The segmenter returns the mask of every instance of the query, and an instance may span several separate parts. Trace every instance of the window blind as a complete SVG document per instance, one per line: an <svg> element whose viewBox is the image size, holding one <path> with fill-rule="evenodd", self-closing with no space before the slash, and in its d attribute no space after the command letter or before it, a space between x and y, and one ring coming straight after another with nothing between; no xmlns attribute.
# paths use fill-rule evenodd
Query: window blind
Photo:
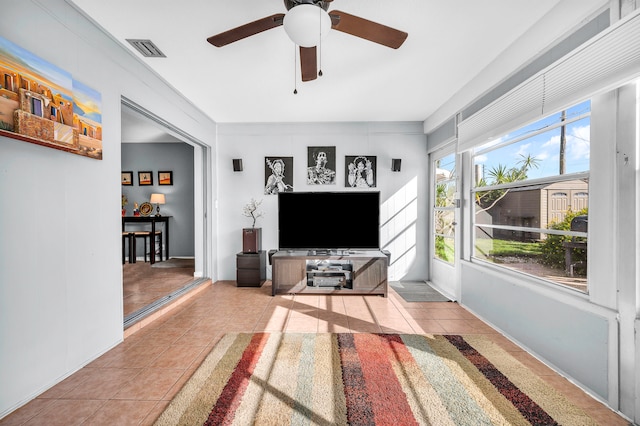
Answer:
<svg viewBox="0 0 640 426"><path fill-rule="evenodd" d="M640 75L640 10L596 36L503 96L460 123L458 129L458 151L464 151L535 119L558 111L567 105L581 101L596 93L612 89Z"/></svg>

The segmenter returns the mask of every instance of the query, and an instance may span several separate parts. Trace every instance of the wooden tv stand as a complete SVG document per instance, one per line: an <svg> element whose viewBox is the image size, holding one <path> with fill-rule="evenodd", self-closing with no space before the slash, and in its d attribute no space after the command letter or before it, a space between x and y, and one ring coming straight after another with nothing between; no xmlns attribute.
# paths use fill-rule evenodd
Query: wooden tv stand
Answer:
<svg viewBox="0 0 640 426"><path fill-rule="evenodd" d="M387 278L388 256L381 251L371 250L361 251L332 251L327 253L308 251L279 251L272 255L272 295L281 294L337 294L380 295L387 297L388 282Z"/></svg>

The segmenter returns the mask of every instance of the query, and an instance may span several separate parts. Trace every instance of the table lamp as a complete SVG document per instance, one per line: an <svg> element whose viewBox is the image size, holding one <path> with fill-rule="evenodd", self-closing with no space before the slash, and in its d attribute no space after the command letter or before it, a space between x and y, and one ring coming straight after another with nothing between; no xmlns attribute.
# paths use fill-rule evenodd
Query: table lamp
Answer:
<svg viewBox="0 0 640 426"><path fill-rule="evenodd" d="M154 216L161 216L160 212L160 208L159 205L161 204L165 204L165 196L166 195L162 194L152 193L150 199L150 203L152 204L156 204L156 215Z"/></svg>

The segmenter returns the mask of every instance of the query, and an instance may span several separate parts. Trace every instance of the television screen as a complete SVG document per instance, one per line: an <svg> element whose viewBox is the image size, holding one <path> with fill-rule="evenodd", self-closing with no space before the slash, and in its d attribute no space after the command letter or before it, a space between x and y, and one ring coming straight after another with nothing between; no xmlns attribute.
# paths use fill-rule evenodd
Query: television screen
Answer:
<svg viewBox="0 0 640 426"><path fill-rule="evenodd" d="M279 192L278 197L278 245L280 250L324 250L367 249L376 250L380 248L379 239L379 217L380 197L379 192L348 192Z"/></svg>

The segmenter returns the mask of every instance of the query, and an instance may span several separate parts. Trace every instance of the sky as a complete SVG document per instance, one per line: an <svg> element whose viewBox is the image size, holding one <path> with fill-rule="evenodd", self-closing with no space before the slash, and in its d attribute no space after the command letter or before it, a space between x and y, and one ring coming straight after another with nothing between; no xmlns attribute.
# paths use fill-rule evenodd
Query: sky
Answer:
<svg viewBox="0 0 640 426"><path fill-rule="evenodd" d="M517 166L522 157L529 155L536 159L538 163L538 168L531 168L528 172L528 178L532 179L559 175L560 127L540 133L520 141L491 151L487 151L475 157L475 164L483 164L485 179L489 179L488 171L500 164L509 168ZM588 116L566 125L566 149L565 153L566 169L565 173L589 172L590 124L590 117ZM505 141L519 137L554 124L560 122L560 112L554 115L522 128L490 143L481 147L483 148L496 145ZM567 120L577 117L590 111L590 102L586 101L567 110Z"/></svg>
<svg viewBox="0 0 640 426"><path fill-rule="evenodd" d="M71 74L56 66L46 61L6 39L0 37L0 60L4 65L18 73L22 73L49 86L54 92L59 94L64 98L71 101L72 81Z"/></svg>

